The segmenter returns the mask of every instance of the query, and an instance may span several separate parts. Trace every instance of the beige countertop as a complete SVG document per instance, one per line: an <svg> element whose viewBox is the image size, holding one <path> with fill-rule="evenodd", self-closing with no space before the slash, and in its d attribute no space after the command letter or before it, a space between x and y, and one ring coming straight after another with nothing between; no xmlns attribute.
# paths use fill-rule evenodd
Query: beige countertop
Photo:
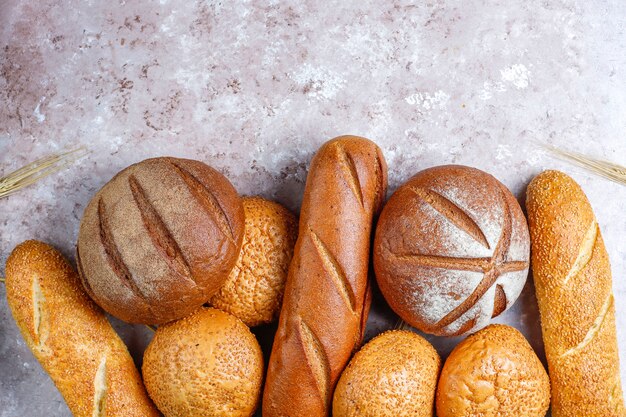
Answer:
<svg viewBox="0 0 626 417"><path fill-rule="evenodd" d="M525 1L483 0L418 2L299 2L119 1L0 0L0 173L6 173L38 157L63 149L84 145L90 153L68 169L0 202L0 265L18 242L32 237L50 242L71 258L83 209L95 191L123 167L151 156L168 155L199 159L223 171L242 194L261 194L298 210L310 157L325 139L348 133L366 136L380 144L388 164L391 191L417 171L430 166L453 163L475 166L496 176L522 201L526 184L545 168L563 169L581 183L594 206L612 262L623 382L626 378L626 250L624 246L626 189L551 158L535 145L534 139L626 164L626 4L622 1ZM4 287L0 284L0 417L70 416L62 398L25 345L8 311ZM517 303L497 320L520 328L543 359L543 354L536 302L530 281ZM137 359L150 336L147 329L115 322ZM393 324L395 318L378 298L369 324L368 337ZM444 356L459 339L430 338Z"/></svg>

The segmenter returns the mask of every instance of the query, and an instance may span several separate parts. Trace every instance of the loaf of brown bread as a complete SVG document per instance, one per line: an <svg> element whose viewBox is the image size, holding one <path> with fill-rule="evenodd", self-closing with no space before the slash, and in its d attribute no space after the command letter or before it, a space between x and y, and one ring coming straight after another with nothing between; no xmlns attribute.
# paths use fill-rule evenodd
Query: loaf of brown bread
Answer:
<svg viewBox="0 0 626 417"><path fill-rule="evenodd" d="M438 335L458 335L482 328L513 304L521 292L528 276L530 243L526 220L516 199L506 187L491 175L477 169L463 166L448 165L427 169L413 176L395 192L384 207L377 225L374 246L374 266L378 283L385 298L395 312L411 325L425 332Z"/></svg>
<svg viewBox="0 0 626 417"><path fill-rule="evenodd" d="M105 315L83 291L77 274L59 252L47 244L36 241L26 241L15 248L7 260L6 269L6 287L8 303L14 318L28 346L59 389L74 417L156 417L160 415L148 397L138 372L126 347L110 325Z"/></svg>
<svg viewBox="0 0 626 417"><path fill-rule="evenodd" d="M237 259L241 247L244 230L244 214L241 201L235 189L226 178L214 169L198 161L162 157L142 161L121 171L94 196L85 211L80 227L77 248L77 262L80 276L86 290L95 301L109 313L128 322L160 324L188 315L210 299L226 280Z"/></svg>
<svg viewBox="0 0 626 417"><path fill-rule="evenodd" d="M542 331L552 388L552 417L588 416L607 417L626 417L620 378L620 372L615 324L615 309L609 260L598 224L590 204L580 186L566 174L556 171L546 171L534 178L528 187L526 204L529 220L532 245L532 267L541 320Z"/></svg>
<svg viewBox="0 0 626 417"><path fill-rule="evenodd" d="M299 233L287 281L278 328L270 358L263 400L263 416L317 417L329 415L332 395L336 383L351 355L360 345L369 309L371 293L368 284L368 265L372 222L385 197L387 179L385 161L379 148L368 139L345 136L330 141L323 145L312 160L306 184L300 216Z"/></svg>

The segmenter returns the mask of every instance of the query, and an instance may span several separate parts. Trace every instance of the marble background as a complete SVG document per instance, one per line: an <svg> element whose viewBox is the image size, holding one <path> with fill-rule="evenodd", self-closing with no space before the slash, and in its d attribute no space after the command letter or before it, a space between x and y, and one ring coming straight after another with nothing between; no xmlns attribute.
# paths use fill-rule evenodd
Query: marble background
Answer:
<svg viewBox="0 0 626 417"><path fill-rule="evenodd" d="M382 147L389 166L391 191L415 172L430 166L451 163L472 165L494 174L523 201L524 187L534 175L547 168L563 169L583 185L596 211L612 262L623 382L626 378L626 251L624 247L626 187L611 183L549 157L534 143L538 140L626 164L626 3L621 0L564 0L512 2L503 0L425 1L416 5L400 1L273 1L194 1L0 0L0 173L6 173L34 159L59 150L84 145L90 152L71 168L0 202L0 266L17 243L31 237L51 242L71 257L83 208L95 191L123 167L151 156L170 155L200 159L224 172L242 194L261 194L298 210L309 159L322 142L336 135L350 133L370 137ZM60 395L25 345L7 309L4 286L0 285L0 417L70 416ZM498 320L520 327L543 359L536 303L530 281L516 305ZM150 331L115 322L139 361ZM379 297L370 321L369 336L393 324L395 319ZM431 338L444 357L458 340ZM269 328L257 332L267 346Z"/></svg>

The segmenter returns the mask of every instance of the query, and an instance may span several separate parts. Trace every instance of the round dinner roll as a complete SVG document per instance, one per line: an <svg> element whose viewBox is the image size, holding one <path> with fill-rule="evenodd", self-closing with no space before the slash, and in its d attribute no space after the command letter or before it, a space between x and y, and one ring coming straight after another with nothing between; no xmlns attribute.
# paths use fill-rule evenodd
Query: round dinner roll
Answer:
<svg viewBox="0 0 626 417"><path fill-rule="evenodd" d="M240 197L229 181L216 170L199 161L166 157L145 160L130 166L119 173L97 192L86 208L80 225L76 257L79 274L87 293L107 312L127 322L153 324L162 324L188 315L205 303L216 293L226 280L236 261L241 247L244 231L244 212Z"/></svg>
<svg viewBox="0 0 626 417"><path fill-rule="evenodd" d="M149 395L161 412L167 417L241 417L252 416L257 408L263 376L263 359L260 347L255 337L245 325L236 317L216 309L203 307L193 314L178 321L159 326L144 354L142 371L145 385Z"/></svg>
<svg viewBox="0 0 626 417"><path fill-rule="evenodd" d="M444 364L438 383L436 405L438 417L544 417L550 404L550 382L544 367L523 335L513 327L495 324L491 325L467 338L454 349Z"/></svg>
<svg viewBox="0 0 626 417"><path fill-rule="evenodd" d="M377 336L356 353L342 374L335 389L332 407L333 417L433 417L436 384L440 366L440 358L432 345L421 336L406 330L392 330Z"/></svg>
<svg viewBox="0 0 626 417"><path fill-rule="evenodd" d="M460 335L483 328L515 302L523 288L528 276L530 249L530 239L527 223L519 204L509 190L493 176L477 169L463 166L449 165L427 169L418 173L397 189L384 207L377 224L373 253L374 269L382 294L392 308L401 318L412 326L427 333L446 336Z"/></svg>
<svg viewBox="0 0 626 417"><path fill-rule="evenodd" d="M235 315L250 327L273 322L279 315L284 289L298 231L297 219L290 211L278 203L258 197L243 197L243 203L245 218L245 230L242 247L237 261L226 282L210 302L215 307Z"/></svg>

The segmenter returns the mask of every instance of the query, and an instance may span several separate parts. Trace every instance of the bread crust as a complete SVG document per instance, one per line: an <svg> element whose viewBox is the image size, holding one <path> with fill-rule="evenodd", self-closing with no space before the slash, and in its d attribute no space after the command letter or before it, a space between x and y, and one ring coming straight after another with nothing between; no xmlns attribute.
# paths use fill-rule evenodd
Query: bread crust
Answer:
<svg viewBox="0 0 626 417"><path fill-rule="evenodd" d="M241 250L236 264L231 272L227 281L211 299L210 304L239 318L248 326L255 326L272 322L278 318L288 271L297 235L297 218L293 213L279 203L259 197L242 197L245 214L245 233Z"/></svg>
<svg viewBox="0 0 626 417"><path fill-rule="evenodd" d="M510 417L544 417L550 404L550 382L546 371L532 348L521 333L513 327L495 324L491 325L468 337L455 347L445 362L438 383L436 404L438 417L470 417L487 416Z"/></svg>
<svg viewBox="0 0 626 417"><path fill-rule="evenodd" d="M126 347L110 325L104 313L83 291L77 274L57 250L42 242L30 240L17 246L8 258L6 266L6 286L8 303L14 318L27 344L44 369L48 373L63 396L74 417L153 417L161 416L148 397L139 374Z"/></svg>
<svg viewBox="0 0 626 417"><path fill-rule="evenodd" d="M191 315L180 320L158 327L153 339L145 351L142 369L147 390L151 397L167 417L249 417L253 415L259 403L263 373L263 357L261 349L255 337L245 325L234 316L216 309L202 307Z"/></svg>
<svg viewBox="0 0 626 417"><path fill-rule="evenodd" d="M289 272L277 331L269 363L263 402L263 417L286 416L303 416L312 417L329 415L332 393L339 376L352 354L361 344L364 325L369 308L368 263L373 218L378 211L385 197L387 180L386 164L379 148L367 139L344 135L323 145L312 160L306 184L299 222L299 234Z"/></svg>
<svg viewBox="0 0 626 417"><path fill-rule="evenodd" d="M397 189L383 209L376 230L373 258L377 281L385 298L394 311L411 325L427 333L449 336L464 334L481 328L513 304L521 292L528 276L530 244L527 224L518 202L508 189L493 176L474 168L455 165L448 165L430 168L418 173Z"/></svg>
<svg viewBox="0 0 626 417"><path fill-rule="evenodd" d="M240 198L231 183L219 172L199 161L166 157L145 160L130 166L120 172L93 197L85 210L80 227L76 253L79 273L87 293L107 312L127 322L161 324L190 314L214 295L226 280L237 259L241 247L244 230L244 214Z"/></svg>
<svg viewBox="0 0 626 417"><path fill-rule="evenodd" d="M532 268L540 314L543 337L552 385L552 416L557 417L585 416L626 417L621 384L615 325L615 310L612 289L612 281L609 261L600 230L588 199L578 184L566 174L556 171L545 171L533 179L528 186L526 204L530 228L532 247Z"/></svg>
<svg viewBox="0 0 626 417"><path fill-rule="evenodd" d="M433 417L436 386L440 367L440 358L433 346L424 338L410 331L404 330L392 330L381 334L372 339L355 354L339 379L333 398L333 417Z"/></svg>

